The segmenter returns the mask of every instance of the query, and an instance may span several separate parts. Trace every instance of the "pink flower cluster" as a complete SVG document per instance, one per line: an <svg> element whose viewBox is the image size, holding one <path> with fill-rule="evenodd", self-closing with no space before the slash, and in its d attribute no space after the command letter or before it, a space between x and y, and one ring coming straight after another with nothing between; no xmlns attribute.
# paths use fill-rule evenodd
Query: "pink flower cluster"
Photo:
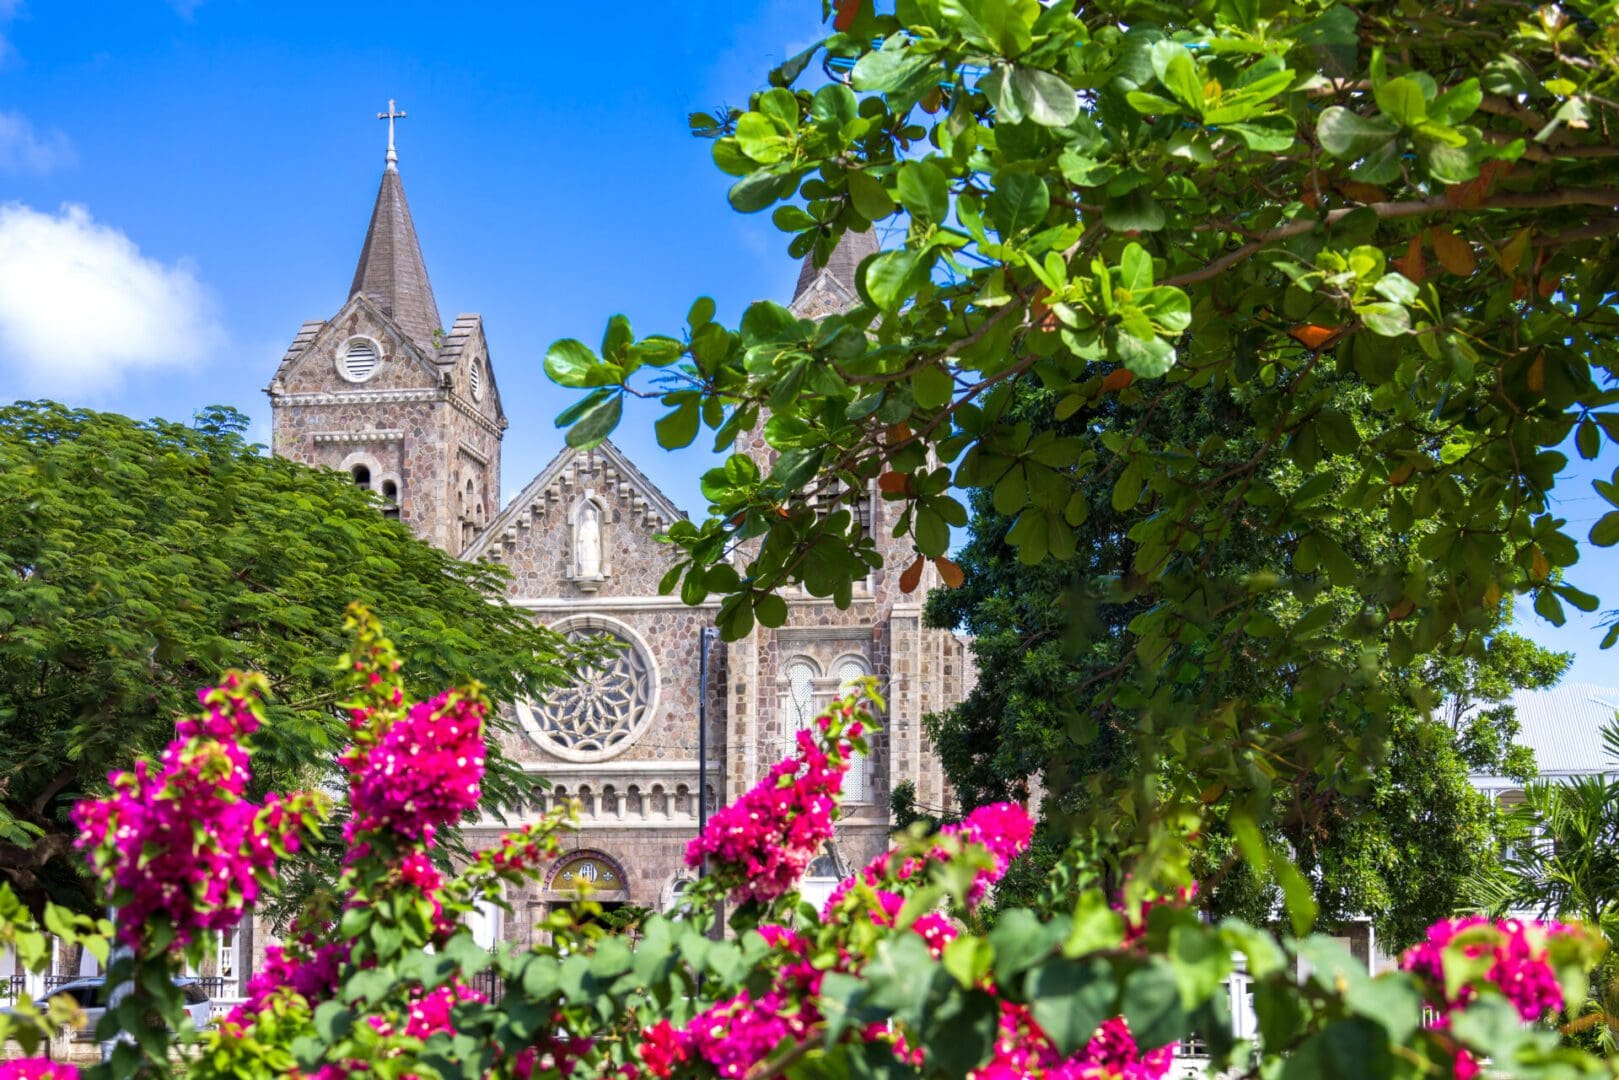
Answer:
<svg viewBox="0 0 1619 1080"><path fill-rule="evenodd" d="M1440 992L1439 1007L1447 1013L1466 1006L1478 995L1476 986L1463 985L1454 997L1446 997L1443 956L1459 936L1478 937L1459 946L1467 957L1490 957L1491 964L1484 978L1512 1003L1524 1021L1532 1021L1563 1006L1563 995L1545 945L1550 936L1572 932L1570 928L1558 922L1523 921L1514 919L1494 921L1478 916L1441 920L1429 928L1426 940L1408 949L1401 958L1400 967L1425 979Z"/></svg>
<svg viewBox="0 0 1619 1080"><path fill-rule="evenodd" d="M1447 993L1443 961L1446 951L1458 947L1466 957L1489 960L1483 982L1496 988L1515 1007L1521 1019L1528 1023L1564 1006L1563 995L1545 945L1551 936L1573 933L1572 928L1554 921L1491 920L1478 915L1442 920L1430 927L1425 940L1407 950L1401 957L1400 967L1419 976L1437 991L1435 1003L1441 1014L1434 1027L1449 1028L1450 1014L1465 1007L1478 996L1479 987L1471 983L1462 985L1454 995ZM1479 1062L1465 1048L1457 1047L1453 1067L1455 1080L1468 1080L1482 1072ZM1460 936L1468 939L1458 944Z"/></svg>
<svg viewBox="0 0 1619 1080"><path fill-rule="evenodd" d="M0 1080L79 1080L80 1073L76 1065L54 1061L47 1058L20 1058L0 1062Z"/></svg>
<svg viewBox="0 0 1619 1080"><path fill-rule="evenodd" d="M801 729L797 734L798 754L774 765L765 779L711 819L705 832L687 846L686 864L699 868L708 857L711 874L728 886L733 901L755 900L769 903L795 888L809 864L833 835L835 817L852 747L847 739L858 738L863 728L859 721L848 722L846 729L834 734L832 715L817 720L817 733ZM848 721L854 709L844 706L839 719Z"/></svg>
<svg viewBox="0 0 1619 1080"><path fill-rule="evenodd" d="M485 997L472 988L452 981L427 991L417 990L409 1003L402 1034L412 1038L425 1040L438 1033L452 1031L451 1014L455 1006L463 1002L483 1002ZM395 1034L395 1026L384 1017L372 1016L367 1020L381 1035Z"/></svg>
<svg viewBox="0 0 1619 1080"><path fill-rule="evenodd" d="M157 763L138 761L132 771L110 774L111 796L79 802L72 818L82 833L76 845L85 850L93 868L110 878L119 910L119 937L133 947L159 921L172 927L181 946L190 942L198 931L232 928L272 874L278 850L295 851L318 810L318 797L300 794L286 799L271 794L261 808L243 797L251 776L244 739L258 729L257 694L263 681L230 673L222 686L198 693L206 712L177 724L179 738L170 743Z"/></svg>
<svg viewBox="0 0 1619 1080"><path fill-rule="evenodd" d="M485 758L482 722L487 707L482 700L451 691L411 707L407 714L395 721L367 751L356 750L344 759L352 772L351 799L356 831L387 829L413 840L430 841L436 828L454 823L479 803Z"/></svg>
<svg viewBox="0 0 1619 1080"><path fill-rule="evenodd" d="M331 997L336 993L342 964L347 960L349 948L345 941L317 945L312 936L307 935L299 941L295 950L271 945L267 950L264 964L254 973L246 989L246 999L237 1005L221 1021L222 1025L247 1025L266 1007L271 997L286 987L302 997L312 1006Z"/></svg>
<svg viewBox="0 0 1619 1080"><path fill-rule="evenodd" d="M778 993L772 990L756 1000L745 990L732 998L718 1003L694 1018L684 1029L676 1029L665 1020L643 1031L640 1052L648 1072L661 1079L670 1076L677 1065L694 1060L706 1061L725 1080L739 1080L788 1038L800 1043L808 1034L809 1022Z"/></svg>
<svg viewBox="0 0 1619 1080"><path fill-rule="evenodd" d="M1004 875L1012 860L1027 850L1033 835L1034 821L1025 809L1013 803L997 803L980 807L970 812L962 822L946 826L939 831L943 835L953 835L986 848L992 857L993 865L978 872L968 897L969 904L976 904ZM857 874L841 882L827 901L822 913L828 917L858 881L874 888L889 880L903 882L925 869L928 861L945 861L949 854L943 846L937 846L924 858L909 858L895 868L895 855L892 851L881 854Z"/></svg>
<svg viewBox="0 0 1619 1080"><path fill-rule="evenodd" d="M1067 1059L1060 1055L1025 1006L1002 1001L999 1033L989 1062L969 1074L969 1080L1025 1080L1032 1077L1044 1077L1050 1080L1159 1080L1168 1073L1173 1061L1173 1043L1142 1054L1122 1016L1105 1021L1082 1049Z"/></svg>

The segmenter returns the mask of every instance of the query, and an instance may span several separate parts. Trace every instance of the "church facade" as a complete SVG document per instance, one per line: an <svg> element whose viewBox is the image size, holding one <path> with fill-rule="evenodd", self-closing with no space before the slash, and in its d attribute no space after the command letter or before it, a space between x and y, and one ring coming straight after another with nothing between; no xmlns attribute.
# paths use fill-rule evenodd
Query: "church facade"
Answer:
<svg viewBox="0 0 1619 1080"><path fill-rule="evenodd" d="M613 658L545 701L512 703L502 749L550 787L537 784L523 820L571 798L580 806L580 828L539 889L507 898L516 916L489 915L488 938L526 942L546 905L574 899L586 884L597 901L663 910L693 876L682 860L705 801L709 812L740 795L790 750L795 731L856 679L875 674L888 703L870 754L848 777L844 819L804 886L811 897L884 848L890 827L889 797L899 784L909 784L923 807L949 807L951 794L921 724L924 715L960 701L971 685L970 653L960 637L922 626L920 602L933 578L909 596L898 591L898 570L912 557L907 545L890 537L896 510L871 493L859 511L884 552L886 567L859 584L847 610L801 592L790 596L787 624L723 644L711 630L717 604L693 607L657 591L671 554L656 538L684 513L611 441L588 451L562 450L506 506L499 506L502 436L508 425L480 315L463 313L443 328L389 138L387 162L348 299L331 318L303 323L269 384L274 454L347 473L418 537L458 557L496 562L510 570L508 600L568 636L608 635L623 647ZM822 269L805 262L791 306L801 317L818 318L854 302L854 269L876 241L852 234ZM737 447L768 466L769 448L752 432ZM509 825L470 828L472 843L489 843ZM560 407L549 400L528 411L541 423Z"/></svg>

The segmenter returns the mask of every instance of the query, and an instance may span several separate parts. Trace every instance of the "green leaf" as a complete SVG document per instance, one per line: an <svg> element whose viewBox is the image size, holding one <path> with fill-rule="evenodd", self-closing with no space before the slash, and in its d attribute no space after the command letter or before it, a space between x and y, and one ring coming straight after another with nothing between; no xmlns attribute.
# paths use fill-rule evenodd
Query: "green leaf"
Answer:
<svg viewBox="0 0 1619 1080"><path fill-rule="evenodd" d="M1050 205L1049 191L1041 178L1034 173L1021 170L1003 170L994 177L994 189L987 198L986 212L993 227L1005 239L1038 227L1042 224Z"/></svg>
<svg viewBox="0 0 1619 1080"><path fill-rule="evenodd" d="M1151 54L1153 68L1157 77L1177 100L1198 114L1202 113L1205 102L1203 81L1199 76L1196 64L1190 52L1183 45L1165 40L1154 43Z"/></svg>
<svg viewBox="0 0 1619 1080"><path fill-rule="evenodd" d="M1410 317L1407 309L1397 304L1384 302L1374 302L1355 306L1355 310L1367 327L1379 336L1392 337L1406 334L1410 329Z"/></svg>
<svg viewBox="0 0 1619 1080"><path fill-rule="evenodd" d="M1102 219L1108 228L1124 232L1153 232L1163 229L1166 223L1166 215L1162 207L1145 188L1138 188L1122 196L1108 198L1103 204Z"/></svg>
<svg viewBox="0 0 1619 1080"><path fill-rule="evenodd" d="M769 169L762 169L739 180L728 192L728 199L734 209L742 213L752 213L765 209L780 200L791 196L796 189L798 176L792 172L776 172Z"/></svg>
<svg viewBox="0 0 1619 1080"><path fill-rule="evenodd" d="M900 169L897 184L900 201L914 218L936 224L943 223L948 216L949 208L948 183L944 174L937 166L928 161L906 162Z"/></svg>
<svg viewBox="0 0 1619 1080"><path fill-rule="evenodd" d="M1392 144L1397 130L1385 120L1364 118L1344 107L1332 106L1323 111L1317 123L1317 137L1323 150L1338 158L1358 159Z"/></svg>
<svg viewBox="0 0 1619 1080"><path fill-rule="evenodd" d="M1402 126L1413 127L1427 119L1427 105L1421 85L1410 76L1402 76L1374 88L1374 96L1381 113Z"/></svg>
<svg viewBox="0 0 1619 1080"><path fill-rule="evenodd" d="M911 382L912 394L918 406L925 408L939 408L949 403L954 394L955 384L949 373L939 367L930 365L918 370L912 377Z"/></svg>
<svg viewBox="0 0 1619 1080"><path fill-rule="evenodd" d="M1230 950L1213 929L1200 925L1178 925L1171 930L1169 954L1182 1006L1188 1012L1195 1011L1220 990L1232 967Z"/></svg>
<svg viewBox="0 0 1619 1080"><path fill-rule="evenodd" d="M1025 979L1025 990L1034 1019L1051 1039L1060 1055L1068 1056L1086 1044L1103 1021L1111 1018L1116 990L1111 966L1103 959L1072 960L1059 956L1030 971Z"/></svg>
<svg viewBox="0 0 1619 1080"><path fill-rule="evenodd" d="M1417 300L1419 293L1418 286L1400 273L1392 272L1382 276L1373 288L1378 294L1397 304L1410 305Z"/></svg>
<svg viewBox="0 0 1619 1080"><path fill-rule="evenodd" d="M694 440L699 429L700 416L699 407L695 400L689 400L681 404L671 413L659 419L655 424L656 437L660 447L671 450L685 448Z"/></svg>
<svg viewBox="0 0 1619 1080"><path fill-rule="evenodd" d="M1132 242L1126 246L1120 257L1118 287L1134 292L1143 291L1151 287L1153 280L1153 264L1151 256L1139 244Z"/></svg>
<svg viewBox="0 0 1619 1080"><path fill-rule="evenodd" d="M1080 113L1078 96L1074 87L1061 77L1043 70L1014 65L1010 79L1012 94L1020 101L1022 114L1037 124L1048 127L1064 127L1075 122Z"/></svg>
<svg viewBox="0 0 1619 1080"><path fill-rule="evenodd" d="M1155 1047L1176 1041L1189 1031L1190 1022L1180 1003L1180 994L1173 969L1166 959L1154 956L1145 965L1128 976L1125 983L1121 1010L1138 1045L1145 1047Z"/></svg>
<svg viewBox="0 0 1619 1080"><path fill-rule="evenodd" d="M558 340L551 345L546 354L544 364L547 375L559 385L571 388L583 388L605 384L594 380L593 374L601 365L595 354L581 342L572 338Z"/></svg>
<svg viewBox="0 0 1619 1080"><path fill-rule="evenodd" d="M846 181L853 205L861 215L871 221L879 221L894 212L895 204L878 178L863 170L856 170L848 173Z"/></svg>
<svg viewBox="0 0 1619 1080"><path fill-rule="evenodd" d="M1119 332L1113 340L1114 348L1119 360L1136 376L1146 378L1155 378L1163 376L1174 366L1176 355L1174 346L1160 337L1140 338L1125 332Z"/></svg>
<svg viewBox="0 0 1619 1080"><path fill-rule="evenodd" d="M613 393L600 400L592 407L584 412L573 426L568 429L565 442L574 449L589 449L599 444L615 429L622 416L622 393Z"/></svg>
<svg viewBox="0 0 1619 1080"><path fill-rule="evenodd" d="M1284 856L1277 855L1272 858L1272 869L1283 894L1284 905L1296 935L1305 935L1313 925L1319 909L1308 882L1294 864Z"/></svg>
<svg viewBox="0 0 1619 1080"><path fill-rule="evenodd" d="M884 312L896 312L911 294L915 292L923 279L919 272L920 260L917 252L908 249L880 253L869 262L864 278L866 289L873 303Z"/></svg>
<svg viewBox="0 0 1619 1080"><path fill-rule="evenodd" d="M1031 29L1041 9L1037 0L940 0L939 7L942 16L968 41L987 50L1013 58L1029 47L1032 40Z"/></svg>
<svg viewBox="0 0 1619 1080"><path fill-rule="evenodd" d="M862 56L851 73L851 83L855 90L882 93L890 93L902 90L912 81L931 67L934 58L924 54L911 52L904 47L904 39L896 36L886 40L880 48Z"/></svg>
<svg viewBox="0 0 1619 1080"><path fill-rule="evenodd" d="M1104 893L1098 889L1090 889L1082 893L1076 905L1072 932L1064 946L1065 955L1080 956L1096 951L1113 948L1122 942L1125 928L1123 917L1108 901Z"/></svg>
<svg viewBox="0 0 1619 1080"><path fill-rule="evenodd" d="M1608 511L1592 527L1589 534L1589 539L1592 544L1601 547L1611 547L1619 543L1619 511Z"/></svg>

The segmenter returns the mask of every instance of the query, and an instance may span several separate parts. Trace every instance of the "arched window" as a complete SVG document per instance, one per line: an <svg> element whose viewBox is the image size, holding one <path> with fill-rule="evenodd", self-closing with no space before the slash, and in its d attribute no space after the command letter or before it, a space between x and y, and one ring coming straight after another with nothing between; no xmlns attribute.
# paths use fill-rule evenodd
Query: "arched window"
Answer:
<svg viewBox="0 0 1619 1080"><path fill-rule="evenodd" d="M371 490L371 473L368 466L362 464L353 466L352 471L353 480L356 486L363 490Z"/></svg>
<svg viewBox="0 0 1619 1080"><path fill-rule="evenodd" d="M844 782L844 798L850 802L867 802L870 797L868 778L870 762L869 756L856 754ZM845 696L856 683L871 673L869 667L863 659L849 655L837 661L833 672L838 681L838 696Z"/></svg>
<svg viewBox="0 0 1619 1080"><path fill-rule="evenodd" d="M830 851L825 851L810 863L799 885L800 897L818 910L822 909L843 878Z"/></svg>
<svg viewBox="0 0 1619 1080"><path fill-rule="evenodd" d="M400 519L400 508L398 494L398 484L392 480L384 480L381 485L381 493L385 502L383 514L386 518L396 520Z"/></svg>
<svg viewBox="0 0 1619 1080"><path fill-rule="evenodd" d="M485 898L478 898L474 907L464 918L464 923L470 931L476 944L486 950L493 950L501 938L502 908L495 902Z"/></svg>
<svg viewBox="0 0 1619 1080"><path fill-rule="evenodd" d="M790 661L785 669L786 681L784 737L790 740L798 730L808 727L816 717L815 684L820 673L813 662L801 656Z"/></svg>

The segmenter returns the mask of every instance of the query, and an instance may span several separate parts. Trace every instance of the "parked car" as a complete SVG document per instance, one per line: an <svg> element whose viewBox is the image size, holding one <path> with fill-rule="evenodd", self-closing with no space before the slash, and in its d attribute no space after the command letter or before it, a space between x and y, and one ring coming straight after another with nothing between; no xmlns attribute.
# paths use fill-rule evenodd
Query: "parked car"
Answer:
<svg viewBox="0 0 1619 1080"><path fill-rule="evenodd" d="M68 982L51 990L36 1001L36 1007L42 1011L47 1008L51 1000L65 995L73 1000L82 1012L82 1018L72 1032L72 1038L85 1040L93 1039L96 1027L105 1011L107 995L110 991L103 977L85 977ZM201 1030L211 1022L212 1004L210 997L197 980L192 978L178 978L174 983L181 989L185 1003L185 1009L194 1026Z"/></svg>

